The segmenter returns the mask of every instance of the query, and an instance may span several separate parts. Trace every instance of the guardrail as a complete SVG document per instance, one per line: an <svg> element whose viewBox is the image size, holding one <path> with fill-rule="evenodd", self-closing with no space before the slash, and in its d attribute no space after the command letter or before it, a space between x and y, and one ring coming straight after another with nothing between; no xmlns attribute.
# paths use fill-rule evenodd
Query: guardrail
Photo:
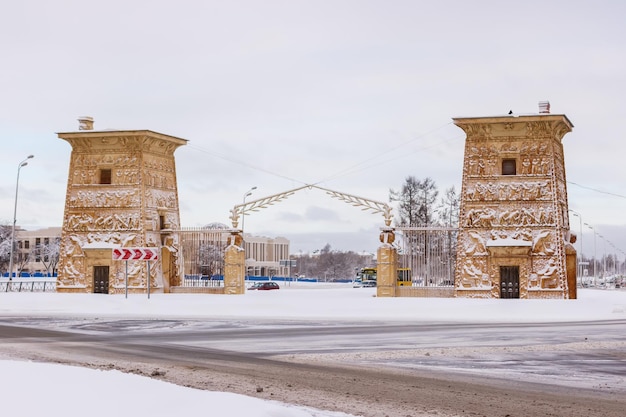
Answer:
<svg viewBox="0 0 626 417"><path fill-rule="evenodd" d="M56 278L14 278L11 280L5 278L0 280L0 292L56 292Z"/></svg>

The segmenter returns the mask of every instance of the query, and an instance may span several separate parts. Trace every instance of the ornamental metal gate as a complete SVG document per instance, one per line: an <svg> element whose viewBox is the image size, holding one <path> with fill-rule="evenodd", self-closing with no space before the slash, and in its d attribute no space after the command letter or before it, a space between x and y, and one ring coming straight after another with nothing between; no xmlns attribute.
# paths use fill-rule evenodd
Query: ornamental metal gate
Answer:
<svg viewBox="0 0 626 417"><path fill-rule="evenodd" d="M411 276L411 287L454 287L454 281L458 229L450 227L397 227L396 230L398 238L395 244L398 249L398 268L402 269Z"/></svg>
<svg viewBox="0 0 626 417"><path fill-rule="evenodd" d="M500 298L519 298L519 266L500 266Z"/></svg>
<svg viewBox="0 0 626 417"><path fill-rule="evenodd" d="M93 269L93 293L109 294L109 266L94 266Z"/></svg>

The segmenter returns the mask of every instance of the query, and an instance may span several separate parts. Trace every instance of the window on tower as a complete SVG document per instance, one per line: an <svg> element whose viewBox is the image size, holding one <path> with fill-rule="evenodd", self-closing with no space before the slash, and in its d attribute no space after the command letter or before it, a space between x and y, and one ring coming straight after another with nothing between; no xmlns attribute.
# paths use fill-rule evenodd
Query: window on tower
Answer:
<svg viewBox="0 0 626 417"><path fill-rule="evenodd" d="M516 160L514 159L503 159L502 162L502 175L516 175Z"/></svg>
<svg viewBox="0 0 626 417"><path fill-rule="evenodd" d="M102 184L111 184L112 173L111 169L102 169L100 170L100 174L99 183Z"/></svg>

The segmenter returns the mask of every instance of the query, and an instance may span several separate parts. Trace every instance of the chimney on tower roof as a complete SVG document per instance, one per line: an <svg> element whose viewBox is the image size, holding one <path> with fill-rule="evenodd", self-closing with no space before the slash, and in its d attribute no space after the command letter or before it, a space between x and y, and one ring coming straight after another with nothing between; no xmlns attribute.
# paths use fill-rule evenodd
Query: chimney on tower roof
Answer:
<svg viewBox="0 0 626 417"><path fill-rule="evenodd" d="M79 130L93 130L93 126L94 122L93 118L88 116L83 116L78 118L79 124Z"/></svg>
<svg viewBox="0 0 626 417"><path fill-rule="evenodd" d="M542 114L549 114L550 112L550 102L548 101L540 101L539 104L539 113Z"/></svg>

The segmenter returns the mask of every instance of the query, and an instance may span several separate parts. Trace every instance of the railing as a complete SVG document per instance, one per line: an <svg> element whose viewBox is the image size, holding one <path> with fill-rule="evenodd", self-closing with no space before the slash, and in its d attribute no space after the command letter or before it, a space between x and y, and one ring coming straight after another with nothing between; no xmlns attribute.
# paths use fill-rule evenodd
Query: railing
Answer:
<svg viewBox="0 0 626 417"><path fill-rule="evenodd" d="M396 231L399 238L395 241L398 247L398 267L409 269L413 287L454 287L457 237L458 229L447 227L397 227Z"/></svg>
<svg viewBox="0 0 626 417"><path fill-rule="evenodd" d="M211 277L204 275L185 275L181 287L218 287L223 286L223 276L215 276Z"/></svg>
<svg viewBox="0 0 626 417"><path fill-rule="evenodd" d="M4 278L0 280L0 292L56 292L56 278L14 278L11 280Z"/></svg>

